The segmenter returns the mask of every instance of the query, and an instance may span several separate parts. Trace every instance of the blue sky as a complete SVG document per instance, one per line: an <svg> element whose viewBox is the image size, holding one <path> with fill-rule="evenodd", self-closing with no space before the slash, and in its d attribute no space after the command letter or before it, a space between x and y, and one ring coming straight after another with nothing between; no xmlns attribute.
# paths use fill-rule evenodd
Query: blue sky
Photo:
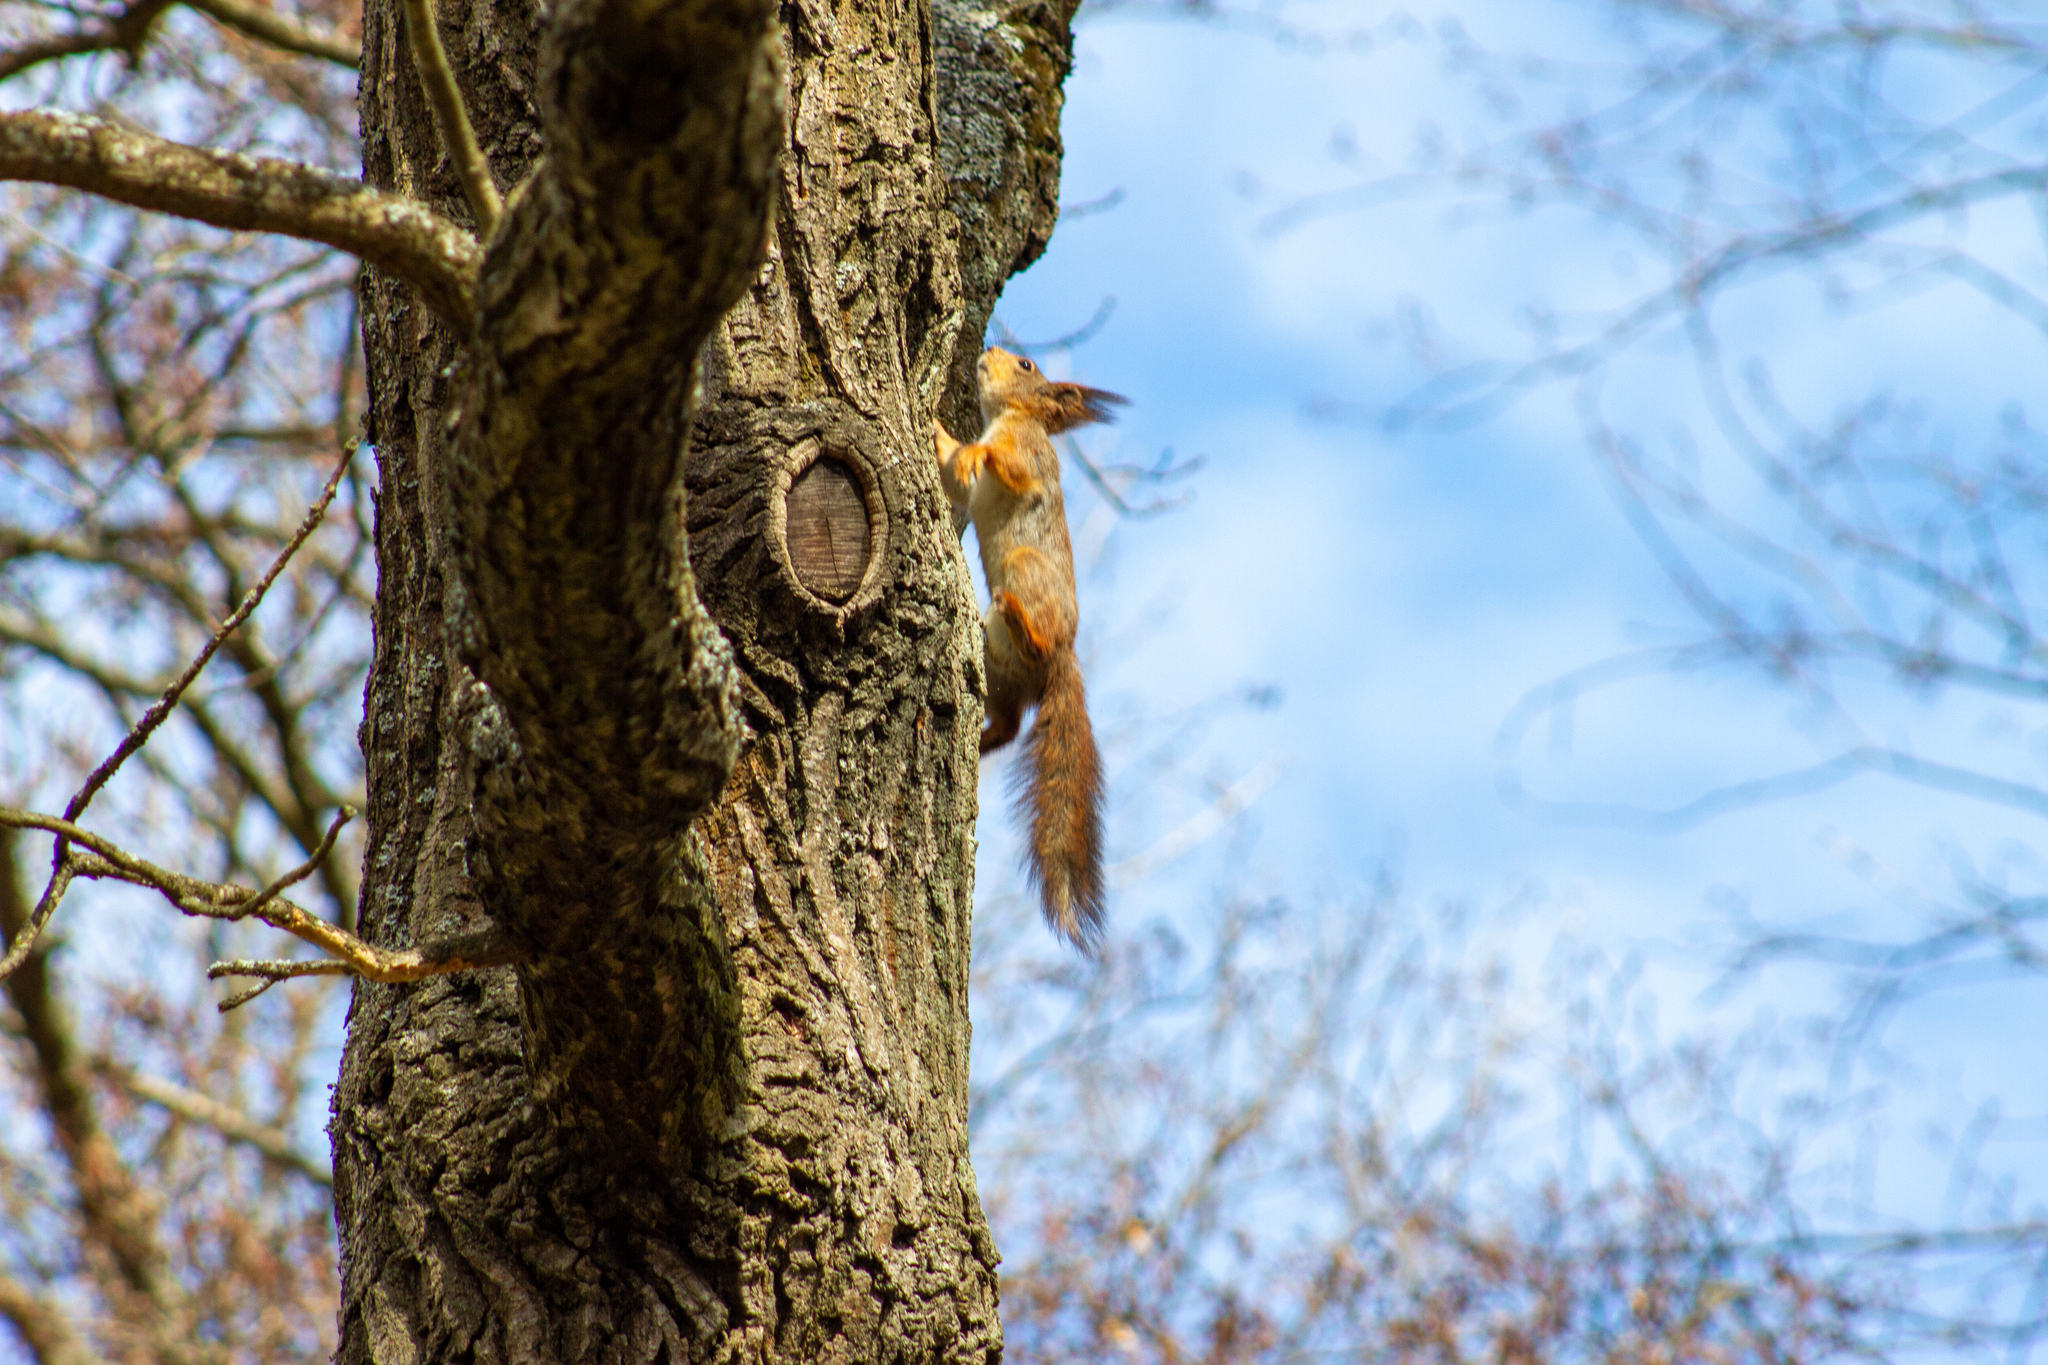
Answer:
<svg viewBox="0 0 2048 1365"><path fill-rule="evenodd" d="M1333 147L1382 172L1403 167L1426 124L1455 142L1501 126L1440 62L1428 13L1405 38L1366 6L1322 5L1276 11L1305 30L1339 34L1372 23L1371 45L1307 44L1256 31L1111 14L1082 22L1068 95L1063 199L1071 205L1122 192L1116 208L1063 223L1045 259L1009 287L998 317L1019 339L1038 342L1080 328L1110 295L1117 307L1098 335L1048 367L1132 397L1122 425L1085 436L1097 460L1149 463L1165 448L1206 459L1186 508L1152 520L1118 522L1067 475L1082 564L1083 646L1112 767L1111 861L1141 854L1263 763L1284 765L1235 838L1217 838L1117 898L1115 920L1175 914L1226 871L1299 895L1356 885L1392 856L1412 897L1534 904L1513 930L1535 954L1555 930L1649 959L1664 1016L1680 1026L1733 1029L1768 1011L1790 1018L1833 1002L1826 978L1786 972L1729 1001L1704 997L1731 895L1766 920L1838 927L1906 924L1897 889L1948 890L1958 849L2020 890L2041 888L2036 818L1867 777L1812 797L1745 809L1674 836L1542 821L1502 800L1497 735L1521 696L1559 674L1645 644L1691 637L1697 628L1603 483L1566 389L1542 391L1462 432L1403 432L1317 415L1320 399L1368 407L1398 400L1422 375L1398 338L1403 308L1417 308L1471 354L1512 345L1521 306L1543 299L1565 312L1615 303L1641 278L1622 238L1580 217L1411 200L1272 230L1273 214L1301 196L1353 182ZM1728 299L1733 344L1768 358L1788 407L1820 422L1880 382L1911 385L1937 442L1976 443L2040 364L2040 337L1964 290L1918 287L1833 308L1798 277L1776 276ZM1644 683L1580 702L1569 738L1532 730L1515 767L1527 787L1577 799L1675 806L1716 786L1810 764L1821 751L1793 697L1736 673ZM1914 1009L1889 1035L1908 1061L1887 1128L1898 1138L1893 1207L1910 1209L1928 1178L1920 1132L1996 1094L2011 1118L2048 1112L2032 1041L2048 1024L2038 984L1954 992ZM1865 720L1891 741L2038 781L2039 706L1921 699L1869 686ZM1627 355L1600 389L1601 405L1659 440L1702 421L1681 347L1654 341ZM1493 49L1539 48L1594 64L1617 51L1592 6L1460 4L1464 27ZM1279 706L1220 708L1170 776L1140 758L1177 719L1250 684L1277 687ZM2034 229L1988 211L1951 229L2041 275ZM983 880L1000 884L1014 851L1000 786L985 786ZM1768 499L1732 477L1719 485L1730 504L1769 516Z"/></svg>

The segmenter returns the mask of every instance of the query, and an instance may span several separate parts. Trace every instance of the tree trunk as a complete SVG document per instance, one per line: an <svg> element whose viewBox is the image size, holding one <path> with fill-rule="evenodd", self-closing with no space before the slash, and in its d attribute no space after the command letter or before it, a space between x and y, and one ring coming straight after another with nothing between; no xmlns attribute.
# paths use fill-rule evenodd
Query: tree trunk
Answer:
<svg viewBox="0 0 2048 1365"><path fill-rule="evenodd" d="M357 985L332 1125L344 1282L342 1360L991 1360L1000 1355L995 1262L966 1154L967 992L982 648L976 603L932 459L931 418L973 427L972 366L997 290L1043 248L1056 213L1059 89L1069 63L1070 0L977 6L964 0L791 0L776 18L760 1L494 0L443 9L442 34L501 189L514 193L482 267L476 337L457 337L399 283L369 271L363 309L379 492L377 642L363 731L371 801L362 931L391 946L482 930L508 943L519 965L401 986ZM361 76L366 178L468 218L414 71L397 0L369 0Z"/></svg>

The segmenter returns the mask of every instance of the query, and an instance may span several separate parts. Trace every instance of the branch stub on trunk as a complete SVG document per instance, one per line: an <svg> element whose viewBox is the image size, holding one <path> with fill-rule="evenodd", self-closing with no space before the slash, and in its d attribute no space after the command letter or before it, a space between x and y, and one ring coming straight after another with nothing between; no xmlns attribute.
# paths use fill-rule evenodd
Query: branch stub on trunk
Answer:
<svg viewBox="0 0 2048 1365"><path fill-rule="evenodd" d="M844 603L859 587L871 557L873 539L866 500L856 477L844 462L827 455L814 460L793 482L786 497L785 520L788 554L794 573L802 584L832 603Z"/></svg>
<svg viewBox="0 0 2048 1365"><path fill-rule="evenodd" d="M877 601L886 587L890 518L874 465L856 444L827 435L797 442L775 471L768 501L768 533L781 578L799 604L841 626Z"/></svg>

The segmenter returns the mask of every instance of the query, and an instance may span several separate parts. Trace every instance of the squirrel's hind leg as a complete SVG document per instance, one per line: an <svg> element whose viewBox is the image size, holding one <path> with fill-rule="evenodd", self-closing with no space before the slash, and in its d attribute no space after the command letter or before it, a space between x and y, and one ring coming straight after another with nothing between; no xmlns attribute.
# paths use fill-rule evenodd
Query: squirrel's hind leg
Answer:
<svg viewBox="0 0 2048 1365"><path fill-rule="evenodd" d="M1021 727L1022 716L1021 707L1006 713L998 713L992 706L979 740L979 753L985 755L1010 743L1015 739Z"/></svg>
<svg viewBox="0 0 2048 1365"><path fill-rule="evenodd" d="M1018 546L1003 559L1002 586L991 593L990 617L1000 615L1008 627L1016 649L1033 668L1041 667L1054 651L1073 646L1077 623L1073 591L1059 567L1046 553L1029 546Z"/></svg>
<svg viewBox="0 0 2048 1365"><path fill-rule="evenodd" d="M1032 699L1028 686L1028 667L1022 659L999 606L992 604L984 619L986 646L985 658L988 686L987 723L980 737L980 753L986 754L1013 741L1019 733L1026 705Z"/></svg>

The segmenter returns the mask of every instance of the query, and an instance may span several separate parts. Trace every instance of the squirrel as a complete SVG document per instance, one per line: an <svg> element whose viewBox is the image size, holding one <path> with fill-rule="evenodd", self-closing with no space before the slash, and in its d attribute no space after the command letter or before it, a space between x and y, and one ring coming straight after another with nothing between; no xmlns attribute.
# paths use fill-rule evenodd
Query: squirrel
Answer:
<svg viewBox="0 0 2048 1365"><path fill-rule="evenodd" d="M1026 707L1037 707L1036 719L1025 744L1019 808L1029 823L1029 869L1049 924L1058 936L1086 949L1100 937L1104 913L1101 765L1086 710L1083 682L1075 650L1077 603L1073 556L1052 436L1083 424L1114 421L1113 406L1128 402L1118 395L1072 383L1050 382L1028 358L992 346L979 358L979 400L986 427L974 443L961 443L934 421L941 482L956 513L972 519L991 598L984 620L989 701L979 752L987 754L1016 738Z"/></svg>

